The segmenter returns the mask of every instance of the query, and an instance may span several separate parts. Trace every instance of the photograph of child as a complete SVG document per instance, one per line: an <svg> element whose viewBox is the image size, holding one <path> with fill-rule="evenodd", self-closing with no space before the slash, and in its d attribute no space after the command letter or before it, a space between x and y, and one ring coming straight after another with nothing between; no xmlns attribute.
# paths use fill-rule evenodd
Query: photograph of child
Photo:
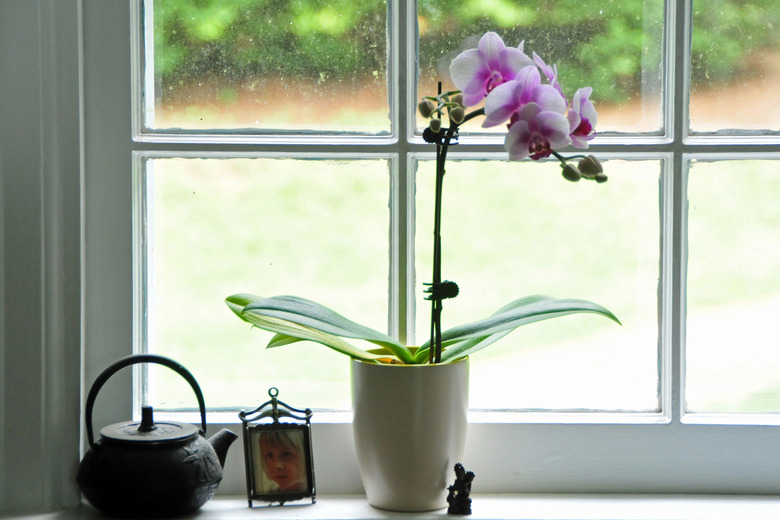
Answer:
<svg viewBox="0 0 780 520"><path fill-rule="evenodd" d="M256 435L255 466L256 486L255 493L261 494L284 493L303 493L309 489L304 444L303 432L297 429L283 430L262 430Z"/></svg>

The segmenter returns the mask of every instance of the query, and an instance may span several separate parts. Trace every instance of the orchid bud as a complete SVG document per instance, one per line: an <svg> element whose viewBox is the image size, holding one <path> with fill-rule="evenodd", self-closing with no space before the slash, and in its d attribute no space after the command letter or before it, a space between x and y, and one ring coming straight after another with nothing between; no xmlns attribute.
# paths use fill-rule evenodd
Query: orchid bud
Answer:
<svg viewBox="0 0 780 520"><path fill-rule="evenodd" d="M567 163L562 166L562 174L565 179L570 181L575 182L579 181L582 177L582 173L580 171L576 166Z"/></svg>
<svg viewBox="0 0 780 520"><path fill-rule="evenodd" d="M431 101L427 99L423 99L418 105L418 109L423 118L427 118L431 117L435 107Z"/></svg>
<svg viewBox="0 0 780 520"><path fill-rule="evenodd" d="M602 183L607 182L608 178L606 174L602 173L600 173L595 176L595 181L598 183Z"/></svg>
<svg viewBox="0 0 780 520"><path fill-rule="evenodd" d="M462 106L457 106L449 110L449 117L452 122L456 124L462 123L465 117L465 111Z"/></svg>
<svg viewBox="0 0 780 520"><path fill-rule="evenodd" d="M463 98L462 94L457 94L453 96L451 100L452 102L458 105L463 106Z"/></svg>
<svg viewBox="0 0 780 520"><path fill-rule="evenodd" d="M578 162L578 167L582 174L590 178L596 177L598 174L603 173L603 168L599 160L593 155L589 155Z"/></svg>
<svg viewBox="0 0 780 520"><path fill-rule="evenodd" d="M441 129L441 120L437 118L431 119L431 120L429 124L429 128L435 133L438 133Z"/></svg>

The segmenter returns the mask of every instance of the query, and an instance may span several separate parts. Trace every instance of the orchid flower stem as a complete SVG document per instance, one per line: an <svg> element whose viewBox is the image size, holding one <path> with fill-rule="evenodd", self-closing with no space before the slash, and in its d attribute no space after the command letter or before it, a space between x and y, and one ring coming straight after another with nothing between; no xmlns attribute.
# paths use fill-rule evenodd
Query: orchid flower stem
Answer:
<svg viewBox="0 0 780 520"><path fill-rule="evenodd" d="M568 160L577 159L581 159L586 157L586 155L582 154L575 155L567 157L565 157L559 153L554 150L550 150L552 155L554 155L559 161L562 165L566 164Z"/></svg>
<svg viewBox="0 0 780 520"><path fill-rule="evenodd" d="M453 138L457 134L458 124L452 124L447 130L441 144L437 144L436 159L436 180L435 203L433 267L433 287L438 288L442 281L442 255L441 251L442 245L441 233L442 211L442 201L443 185L447 152ZM441 298L433 297L432 303L431 332L429 362L433 364L441 362L442 345L441 326L441 315L443 306Z"/></svg>
<svg viewBox="0 0 780 520"><path fill-rule="evenodd" d="M481 116L485 114L485 110L484 108L480 108L480 109L475 110L465 115L464 120L460 123L461 125L476 117L477 117Z"/></svg>
<svg viewBox="0 0 780 520"><path fill-rule="evenodd" d="M565 165L567 160L567 158L566 158L554 150L550 150L550 151L559 161L562 165Z"/></svg>
<svg viewBox="0 0 780 520"><path fill-rule="evenodd" d="M441 251L442 245L441 233L443 184L445 172L445 166L448 149L452 142L458 134L459 124L450 121L450 126L446 131L442 140L436 146L436 178L435 201L434 233L433 270L432 288L439 288L442 281L442 255ZM442 298L431 297L432 304L431 317L429 363L433 364L441 362L442 346L442 337L441 316L443 307ZM460 125L484 113L484 107L467 113Z"/></svg>

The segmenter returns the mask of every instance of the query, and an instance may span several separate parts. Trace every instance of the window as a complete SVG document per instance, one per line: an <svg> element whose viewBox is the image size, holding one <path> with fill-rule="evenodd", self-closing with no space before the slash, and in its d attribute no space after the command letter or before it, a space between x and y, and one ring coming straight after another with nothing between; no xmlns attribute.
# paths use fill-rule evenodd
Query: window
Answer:
<svg viewBox="0 0 780 520"><path fill-rule="evenodd" d="M431 261L432 148L421 140L422 121L408 110L421 95L434 93L437 80L452 88L447 67L454 54L474 42L474 35L499 24L507 40L527 38L528 52L555 53L568 80L602 85L602 126L608 132L662 133L661 106L662 3L656 2L603 10L592 19L572 20L547 33L545 19L524 9L506 20L489 11L460 5L447 16L442 1L421 1L418 6L419 66L399 59L416 47L414 31L401 38L393 3L369 2L348 11L340 3L303 2L270 9L264 2L202 3L159 0L144 2L142 40L137 72L143 102L136 103L137 141L165 144L164 150L136 150L136 249L143 251L138 272L140 347L170 355L201 373L217 408L237 407L236 396L265 396L263 384L289 388L294 399L319 409L349 410L346 362L317 345L260 352L271 335L244 327L219 303L233 292L259 292L263 295L295 294L321 301L349 317L381 329L387 322L412 344L425 339L430 311L422 296ZM610 171L617 181L600 187L566 184L552 164L507 164L496 136L484 151L470 152L466 135L448 167L445 210L445 272L461 285L461 298L446 302L445 326L482 318L523 294L542 293L601 301L623 316L626 326L618 332L607 323L581 317L527 328L473 358L471 403L475 409L531 409L659 412L657 339L646 331L656 328L659 241L658 188L664 161L658 157L612 158ZM604 62L594 72L585 65L605 53L603 35L586 24L634 31L648 50L626 43L620 53L631 65ZM180 408L187 399L154 379L149 386L157 405ZM585 31L583 51L569 45L571 32ZM626 111L641 111L645 116L627 124ZM210 354L220 344L221 363L214 363ZM208 142L212 149L195 152L191 146ZM411 67L403 83L393 72ZM319 141L321 153L306 151L312 141ZM233 152L236 141L248 144L245 151ZM562 15L560 5L547 14L553 19ZM582 4L578 12L589 13L595 5ZM590 388L587 392L571 392L571 386ZM415 260L406 266L400 252ZM470 134L485 133L473 124Z"/></svg>
<svg viewBox="0 0 780 520"><path fill-rule="evenodd" d="M778 129L771 126L769 94L757 86L772 83L776 10L757 0L741 11L730 2L619 2L576 2L597 21L577 26L568 2L549 2L548 11L521 6L492 12L485 3L394 2L357 25L379 43L370 50L375 64L341 81L334 71L299 70L276 78L273 89L300 94L274 103L307 107L278 128L269 126L280 118L252 119L257 105L224 115L225 106L241 106L250 87L231 75L232 89L190 82L166 104L169 79L139 73L168 66L140 51L163 44L140 28L157 27L159 0L108 14L89 1L84 6L87 118L87 341L109 348L87 356L87 380L112 356L144 343L193 367L207 395L218 395L227 373L237 384L211 404L216 408L249 407L270 387L262 338L227 314L221 301L229 292L258 291L257 287L321 298L323 302L376 326L411 340L427 321L419 290L426 279L431 150L418 136L415 52L419 25L419 90L429 92L439 75L433 72L471 35L495 28L509 44L519 40L573 74L561 81L572 88L588 83L576 76L587 72L605 96L593 152L605 160L611 179L605 186L567 185L549 165L505 162L500 138L470 128L448 168L445 209L445 262L465 293L444 310L448 320L494 311L475 304L502 305L504 287L526 294L553 291L600 301L625 321L621 329L578 321L527 327L512 336L530 343L554 336L556 344L522 351L521 370L499 373L515 349L496 347L493 361L474 359L473 405L490 412L474 412L467 455L486 491L574 491L775 492L776 471L763 464L777 431L756 425L776 422L771 364L777 340L756 330L779 293L770 282L779 260L772 241L772 186L777 185ZM317 472L335 462L333 446L349 451L349 427L339 415L320 412L315 434L328 449L314 447ZM335 367L315 391L333 400L320 406L344 409L348 386ZM745 85L734 86L734 77L750 81L750 98L767 110L721 110ZM333 100L351 95L384 114L334 114ZM355 468L324 479L322 493L356 490ZM328 28L338 3L311 3L319 8L299 18ZM229 326L205 343L195 323L205 325L222 311ZM207 36L244 23L219 12L208 15ZM326 242L306 259L301 254L312 240L335 226L349 235ZM747 57L732 51L743 39L730 31L737 10L741 31L755 30ZM202 265L215 274L196 294L190 282ZM188 401L188 394L173 388L162 398L174 407ZM199 89L213 103L199 111L188 104ZM338 364L340 358L314 345L305 353ZM132 64L123 35L133 38L133 78L115 63ZM333 267L347 254L361 269L343 272ZM331 53L345 58L347 68L358 66L354 48ZM469 22L460 29L447 17L458 8ZM227 290L215 283L238 275L242 287ZM314 31L296 18L291 25L308 38ZM225 240L242 253L227 262ZM220 225L209 233L197 233L204 220ZM339 208L320 219L317 203ZM324 105L328 115L316 121L306 119ZM733 334L749 351L722 342ZM345 225L356 212L361 215L359 226ZM553 205L564 210L541 222ZM304 48L295 48L297 63L304 63ZM208 359L203 377L193 366ZM499 274L518 272L509 285ZM287 227L303 218L314 226ZM453 201L470 200L468 213ZM287 191L288 201L267 195ZM219 59L220 45L208 46Z"/></svg>

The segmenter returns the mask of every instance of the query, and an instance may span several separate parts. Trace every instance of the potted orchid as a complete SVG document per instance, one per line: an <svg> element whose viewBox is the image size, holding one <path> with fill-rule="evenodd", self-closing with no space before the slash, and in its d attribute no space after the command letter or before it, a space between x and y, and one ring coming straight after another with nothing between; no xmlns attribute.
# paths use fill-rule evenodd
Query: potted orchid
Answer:
<svg viewBox="0 0 780 520"><path fill-rule="evenodd" d="M322 305L303 298L291 296L262 297L237 293L225 299L228 306L239 318L255 326L275 333L267 348L286 346L301 341L315 341L352 358L354 427L361 473L370 503L380 508L411 511L444 507L445 483L440 470L458 461L465 445L468 375L468 357L525 324L575 313L593 313L620 322L608 309L590 301L534 295L512 301L487 318L441 331L442 300L458 295L457 284L442 280L441 235L442 194L447 152L458 140L460 126L478 117L483 117L482 127L508 126L504 144L510 160L556 158L561 165L563 177L569 181L592 180L600 183L608 180L599 161L592 155L563 156L556 150L569 145L584 149L595 134L597 118L588 87L577 90L569 101L559 83L556 66L548 66L535 52L530 58L523 50L523 42L516 48L506 47L499 35L490 31L481 38L477 48L464 51L451 62L450 73L455 89L424 97L417 106L422 116L430 121L422 137L436 147L433 277L425 292L432 304L430 338L418 348L407 346L388 335L352 321ZM433 370L399 370L397 367L428 367ZM349 340L363 340L370 345L366 349ZM392 475L398 477L393 485L387 484Z"/></svg>
<svg viewBox="0 0 780 520"><path fill-rule="evenodd" d="M534 52L531 58L523 52L523 42L516 48L506 47L500 36L489 31L480 40L477 48L464 51L453 60L450 67L451 79L458 89L424 97L418 105L421 114L431 121L423 133L424 140L436 145L436 191L434 225L434 257L433 278L426 291L432 303L432 337L417 349L406 346L386 334L358 324L319 304L303 298L291 296L260 297L248 294L236 294L226 298L227 305L242 319L260 328L277 333L269 342L268 349L306 340L317 342L356 359L378 363L405 364L450 363L475 353L521 325L574 313L589 312L603 315L617 322L617 318L605 308L590 302L541 296L527 296L511 302L490 317L445 331L441 331L441 300L457 296L457 285L441 280L441 214L443 183L447 150L457 142L460 125L484 115L483 128L507 124L508 129L504 145L511 160L556 158L560 162L563 178L575 182L582 179L606 182L607 178L599 161L593 155L565 157L555 150L568 145L583 149L594 136L597 113L589 98L592 89L588 87L577 90L569 103L558 81L556 66L549 66ZM343 338L363 340L373 344L371 349L360 348ZM466 113L467 108L480 104L484 99L484 106ZM443 127L443 117L448 117L449 127Z"/></svg>

